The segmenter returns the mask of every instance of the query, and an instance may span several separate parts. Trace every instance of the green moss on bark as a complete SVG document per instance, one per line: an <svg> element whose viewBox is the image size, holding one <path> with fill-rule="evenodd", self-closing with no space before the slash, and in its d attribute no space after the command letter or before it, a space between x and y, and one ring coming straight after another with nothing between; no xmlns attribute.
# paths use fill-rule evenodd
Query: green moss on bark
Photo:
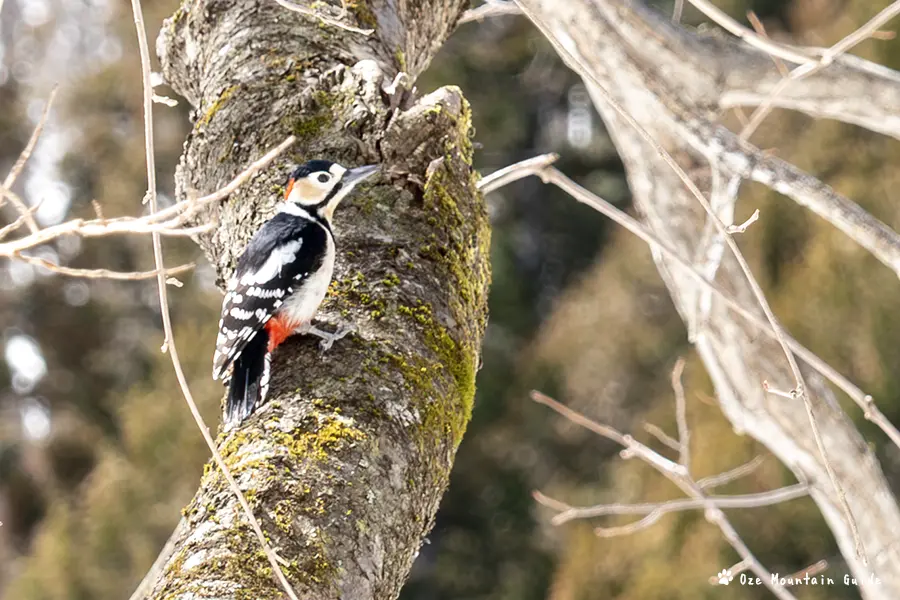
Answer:
<svg viewBox="0 0 900 600"><path fill-rule="evenodd" d="M195 127L198 128L207 126L215 115L232 96L240 86L238 85L232 85L224 90L212 104L207 109L202 116L197 122Z"/></svg>

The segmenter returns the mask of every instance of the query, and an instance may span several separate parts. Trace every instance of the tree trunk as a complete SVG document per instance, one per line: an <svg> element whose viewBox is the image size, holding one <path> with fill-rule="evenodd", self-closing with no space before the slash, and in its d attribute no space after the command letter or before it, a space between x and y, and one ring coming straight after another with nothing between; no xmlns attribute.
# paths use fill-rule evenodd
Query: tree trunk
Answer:
<svg viewBox="0 0 900 600"><path fill-rule="evenodd" d="M470 109L458 88L443 88L409 105L402 88L393 96L384 91L399 71L407 71L410 81L425 68L468 3L464 0L372 0L348 2L343 18L339 6L314 3L319 14L376 32L368 36L284 9L272 0L187 0L164 25L157 44L166 80L195 107L194 122L176 177L179 197L213 191L291 133L299 137L292 156L286 156L207 214L219 227L198 241L223 282L252 234L272 212L292 163L323 157L350 166L379 162L383 173L339 207L335 221L338 255L334 281L318 318L331 323L350 322L357 330L321 355L315 341L296 335L276 352L268 400L243 427L218 436L219 450L248 499L275 551L288 562L284 572L301 598L396 598L438 507L456 451L469 419L484 327L489 279L489 223L472 168ZM187 526L175 533L174 550L153 587L152 598L279 598L283 595L237 501L215 466L210 465L191 504L185 510Z"/></svg>
<svg viewBox="0 0 900 600"><path fill-rule="evenodd" d="M842 229L891 268L897 269L892 253L899 242L897 234L816 179L779 160L764 155L715 122L716 111L729 105L761 103L781 77L770 57L746 45L696 33L671 23L670 19L634 0L519 0L523 8L586 83L624 161L635 205L653 234L686 257L694 257L697 268L747 306L762 314L744 275L698 203L667 163L605 99L601 86L689 173L724 223L732 223L739 185L743 178L759 181L807 206ZM761 383L767 379L776 389L789 390L795 386L781 347L702 289L676 264L658 255L654 258L714 384L721 407L737 431L750 434L773 452L802 481L810 482L812 496L833 533L864 598L900 598L900 556L896 532L900 530L900 512L876 458L822 380L804 369L809 393L828 456L855 519L870 564L865 565L856 552L851 527L818 451L802 400L766 394ZM900 76L852 57L842 57L830 68L788 87L790 92L777 98L774 104L863 125L879 123L877 130L896 136L896 118L889 118L900 92ZM860 93L858 102L847 99L851 93Z"/></svg>

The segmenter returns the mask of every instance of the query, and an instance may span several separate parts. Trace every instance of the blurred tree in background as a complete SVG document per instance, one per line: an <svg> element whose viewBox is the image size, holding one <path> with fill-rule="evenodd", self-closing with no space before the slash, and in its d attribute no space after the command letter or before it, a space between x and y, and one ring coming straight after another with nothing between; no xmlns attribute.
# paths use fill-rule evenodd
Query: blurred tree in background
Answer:
<svg viewBox="0 0 900 600"><path fill-rule="evenodd" d="M588 415L649 440L640 427L645 420L674 431L669 373L678 355L687 356L688 417L693 430L695 471L701 476L726 470L767 451L735 433L723 416L645 245L561 193L530 178L490 196L494 229L491 315L474 413L428 546L424 546L403 595L407 600L456 599L769 598L765 588L709 586L708 578L738 559L700 512L672 514L637 535L601 540L586 521L555 528L530 496L534 488L575 504L665 500L675 488L642 464L618 460L616 447L553 416L526 399L529 388L543 389ZM0 384L0 595L16 600L126 598L152 562L197 485L208 452L183 403L167 358L158 351L162 339L154 282L70 281L17 263L0 264L0 329L6 357ZM50 123L16 189L32 203L44 201L37 217L46 224L93 213L96 199L107 217L135 213L144 189L139 70L133 25L127 3L92 0L5 0L0 19L0 173L5 173L23 147L54 83L61 85ZM759 207L763 217L740 241L781 320L796 337L876 397L889 420L900 422L900 321L892 317L900 290L895 276L827 224L762 187L743 187L739 218ZM477 167L488 171L543 152L560 152L562 170L623 209L630 203L622 167L582 85L533 27L522 17L501 17L461 26L418 85L423 92L446 83L460 85L472 104L478 141ZM826 181L894 228L900 226L900 209L890 200L900 149L895 140L843 125L780 112L767 119L757 141ZM733 512L733 522L754 552L774 571L792 573L824 557L835 580L845 572L835 544L812 500L804 499L769 508ZM208 376L220 297L208 268L200 264L172 294L173 315L192 389L210 421L217 420L221 389ZM869 0L796 0L788 2L730 0L715 3L737 17L754 9L772 37L823 46L844 36L886 4ZM51 250L71 265L146 270L152 263L149 239L138 237L58 244ZM162 200L172 202L172 175L190 122L184 108L156 109L156 152ZM771 456L753 475L730 485L729 493L775 488L793 480ZM873 444L896 491L899 453L856 411L848 411ZM890 67L900 67L900 41L868 41L854 52ZM154 33L177 1L143 2L149 29ZM853 587L799 589L801 598L858 598ZM199 259L194 246L169 242L169 264ZM685 21L695 26L703 21L689 9Z"/></svg>

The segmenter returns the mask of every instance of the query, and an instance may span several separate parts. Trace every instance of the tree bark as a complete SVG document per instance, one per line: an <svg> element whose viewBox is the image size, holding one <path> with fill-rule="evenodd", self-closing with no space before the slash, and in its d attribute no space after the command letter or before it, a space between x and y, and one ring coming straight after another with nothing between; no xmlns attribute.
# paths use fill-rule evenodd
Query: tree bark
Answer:
<svg viewBox="0 0 900 600"><path fill-rule="evenodd" d="M781 161L763 177L767 165L756 148L735 142L735 135L713 122L720 107L762 101L781 77L769 57L741 43L701 35L671 23L670 19L634 0L518 0L523 9L556 46L564 60L583 77L624 161L634 201L646 225L664 242L695 260L698 269L749 307L760 309L742 272L699 204L668 164L605 99L601 86L689 173L724 223L731 223L741 179L755 179L801 202L815 196L823 210L815 212L835 223L896 271L891 255L897 234L814 178ZM802 481L810 482L812 497L832 531L864 598L900 598L900 553L895 532L900 531L900 512L875 456L822 380L804 369L808 390L831 464L848 500L869 560L868 566L857 555L850 527L815 442L802 400L771 395L762 390L763 379L785 391L795 386L781 348L698 286L678 265L660 256L653 256L715 386L722 409L737 431L748 433L772 451ZM797 82L775 104L862 125L896 136L896 117L887 118L900 93L900 74L851 57L842 57L838 63L802 82ZM862 218L862 227L839 220L827 209ZM859 91L859 101L851 101L847 94Z"/></svg>
<svg viewBox="0 0 900 600"><path fill-rule="evenodd" d="M243 427L218 436L219 450L248 499L275 551L288 563L284 572L301 598L396 598L424 536L429 531L470 413L486 315L486 296L489 283L489 223L472 168L470 109L458 88L442 88L411 103L402 88L393 96L384 90L401 70L412 80L425 68L466 7L466 0L372 0L348 2L346 15L337 6L314 3L319 14L376 32L368 37L283 8L271 0L187 0L165 24L156 45L167 81L194 106L194 124L175 178L179 197L213 191L291 133L299 138L292 157L286 156L204 216L218 223L214 232L198 241L223 283L252 233L272 214L291 163L323 157L350 166L379 162L383 173L339 207L335 221L338 257L334 281L318 317L331 323L350 322L357 330L321 355L315 341L297 335L276 353L268 400ZM237 501L212 463L185 514L187 526L175 533L173 552L153 587L152 598L279 598L283 595Z"/></svg>

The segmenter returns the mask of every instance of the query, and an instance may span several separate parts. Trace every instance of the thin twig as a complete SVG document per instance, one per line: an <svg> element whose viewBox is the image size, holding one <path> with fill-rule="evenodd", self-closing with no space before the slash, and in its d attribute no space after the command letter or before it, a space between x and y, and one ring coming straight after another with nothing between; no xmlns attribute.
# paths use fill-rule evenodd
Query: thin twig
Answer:
<svg viewBox="0 0 900 600"><path fill-rule="evenodd" d="M123 272L104 269L92 269L74 268L62 266L40 257L26 255L19 253L14 258L64 276L91 279L106 279L128 281L156 278L160 274L159 270ZM190 263L165 269L162 273L167 278L187 271L195 267L195 263Z"/></svg>
<svg viewBox="0 0 900 600"><path fill-rule="evenodd" d="M830 64L839 56L847 52L858 44L873 36L881 27L900 13L900 0L896 0L891 4L877 14L865 24L826 50L822 55L820 59L820 63L826 66Z"/></svg>
<svg viewBox="0 0 900 600"><path fill-rule="evenodd" d="M312 9L298 5L288 0L274 0L279 5L291 11L317 19L324 24L336 27L348 31L368 36L374 33L374 29L363 29L342 23L324 16Z"/></svg>
<svg viewBox="0 0 900 600"><path fill-rule="evenodd" d="M572 508L571 505L565 503L548 496L547 496L538 490L532 490L532 497L539 503L558 512L563 512Z"/></svg>
<svg viewBox="0 0 900 600"><path fill-rule="evenodd" d="M10 257L17 253L67 235L76 235L80 237L101 237L114 234L138 234L157 233L168 236L190 236L205 232L211 227L209 223L190 228L183 228L182 225L208 205L219 201L227 197L271 162L296 141L295 135L289 137L249 166L225 186L207 195L197 198L191 197L168 208L140 217L125 217L92 220L74 219L55 226L42 228L38 233L0 244L0 256Z"/></svg>
<svg viewBox="0 0 900 600"><path fill-rule="evenodd" d="M667 434L659 427L652 423L644 422L641 424L645 431L654 437L662 443L674 451L679 452L681 448L679 442Z"/></svg>
<svg viewBox="0 0 900 600"><path fill-rule="evenodd" d="M747 560L742 560L727 569L728 573L733 577L749 569L751 565ZM713 576L709 577L708 582L712 585L720 585L718 579L718 575Z"/></svg>
<svg viewBox="0 0 900 600"><path fill-rule="evenodd" d="M748 219L739 225L729 225L726 230L731 234L740 233L745 233L749 226L756 222L760 216L760 212L757 208Z"/></svg>
<svg viewBox="0 0 900 600"><path fill-rule="evenodd" d="M829 565L827 561L823 559L807 567L785 577L785 579L792 580L801 580L808 576L812 577L826 571Z"/></svg>
<svg viewBox="0 0 900 600"><path fill-rule="evenodd" d="M133 234L138 235L152 233L176 237L182 237L194 235L209 230L208 224L201 225L191 228L181 228L178 223L169 222L155 223L149 218L120 217L115 219L93 220L74 219L58 225L41 229L36 233L0 244L0 256L11 257L18 253L43 244L66 235L74 235L84 238L102 237L117 234Z"/></svg>
<svg viewBox="0 0 900 600"><path fill-rule="evenodd" d="M739 478L750 474L763 464L766 459L762 456L756 456L748 462L728 471L701 479L696 482L702 489L710 489L724 485Z"/></svg>
<svg viewBox="0 0 900 600"><path fill-rule="evenodd" d="M675 0L672 19L673 23L680 23L683 16L684 0Z"/></svg>
<svg viewBox="0 0 900 600"><path fill-rule="evenodd" d="M158 273L157 281L165 340L163 346L168 350L181 390L193 416L212 454L214 460L243 509L255 533L279 583L291 600L299 600L285 575L275 553L270 546L246 498L224 462L192 396L177 353L168 303L166 279L162 251L161 236L155 231L152 235L154 258ZM131 0L140 52L143 84L143 100L145 147L150 211L155 213L158 208L156 188L153 131L153 92L149 51L140 0Z"/></svg>
<svg viewBox="0 0 900 600"><path fill-rule="evenodd" d="M740 123L742 127L745 127L749 122L748 118L740 106L735 106L732 110Z"/></svg>
<svg viewBox="0 0 900 600"><path fill-rule="evenodd" d="M23 225L30 215L34 215L43 203L43 200L40 200L33 205L25 209L25 212L19 215L16 220L0 229L0 240L2 240L10 234L18 229ZM12 194L12 192L0 189L0 196L2 196L4 192L7 193Z"/></svg>
<svg viewBox="0 0 900 600"><path fill-rule="evenodd" d="M796 484L765 492L738 495L708 496L702 498L684 498L661 502L647 503L621 503L605 504L586 507L573 507L539 492L532 494L538 502L559 512L550 522L557 526L573 520L613 515L645 515L658 512L660 516L668 513L710 508L712 506L725 509L754 508L768 506L807 496L809 491L807 484Z"/></svg>
<svg viewBox="0 0 900 600"><path fill-rule="evenodd" d="M687 0L696 8L720 26L748 44L769 54L797 64L815 63L815 58L800 51L771 41L769 38L761 36L755 32L739 23L707 0Z"/></svg>
<svg viewBox="0 0 900 600"><path fill-rule="evenodd" d="M679 462L684 468L686 472L690 472L690 432L687 424L686 411L686 402L682 378L685 365L685 361L683 357L679 357L673 369L671 376L671 384L675 395L676 407L676 420L679 442Z"/></svg>
<svg viewBox="0 0 900 600"><path fill-rule="evenodd" d="M593 529L595 535L602 538L609 538L627 535L631 535L639 531L647 528L658 522L663 513L659 511L655 511L638 520L621 526L612 526L606 527L598 526Z"/></svg>
<svg viewBox="0 0 900 600"><path fill-rule="evenodd" d="M16 194L10 189L4 186L0 185L0 204L4 198L8 200L19 216L28 227L31 232L35 233L39 231L39 227L34 217L34 211L30 211L28 205Z"/></svg>
<svg viewBox="0 0 900 600"><path fill-rule="evenodd" d="M756 33L762 37L768 39L768 35L762 22L753 10L747 12L747 17ZM770 55L776 67L783 76L787 76L790 72L782 60L776 56Z"/></svg>
<svg viewBox="0 0 900 600"><path fill-rule="evenodd" d="M38 226L32 214L27 210L27 206L12 195L12 189L15 182L34 150L49 117L50 111L58 89L55 85L45 105L40 118L28 142L0 187L0 207L4 196L9 198L21 215L25 217L25 221L32 233L38 231Z"/></svg>
<svg viewBox="0 0 900 600"><path fill-rule="evenodd" d="M498 170L484 177L478 182L477 187L483 194L487 194L522 178L543 173L545 168L550 166L559 159L559 155L555 153L548 153L518 162Z"/></svg>
<svg viewBox="0 0 900 600"><path fill-rule="evenodd" d="M456 25L459 25L474 21L482 21L487 18L505 15L521 15L522 13L518 6L512 1L487 0L484 4L475 8L466 10L458 20Z"/></svg>
<svg viewBox="0 0 900 600"><path fill-rule="evenodd" d="M806 78L822 70L834 62L840 55L845 53L853 47L876 33L880 27L900 13L900 0L896 0L862 26L830 47L822 51L819 59L801 65L795 68L780 81L751 115L749 123L740 131L740 139L747 140L752 135L763 121L772 111L775 99L792 83Z"/></svg>

